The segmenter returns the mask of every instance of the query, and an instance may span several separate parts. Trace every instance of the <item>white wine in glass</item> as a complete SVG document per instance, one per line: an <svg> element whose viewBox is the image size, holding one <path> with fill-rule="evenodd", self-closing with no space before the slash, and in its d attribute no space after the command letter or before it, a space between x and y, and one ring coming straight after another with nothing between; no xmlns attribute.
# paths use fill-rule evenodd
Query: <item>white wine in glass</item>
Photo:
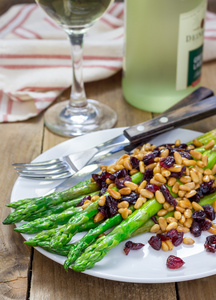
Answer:
<svg viewBox="0 0 216 300"><path fill-rule="evenodd" d="M116 112L106 105L95 100L87 99L85 93L82 70L83 52L83 41L84 35L88 30L104 13L113 1L114 0L35 0L47 14L58 24L62 27L67 34L71 45L72 67L72 85L70 99L56 104L47 110L45 114L45 124L51 131L64 136L77 136L94 131L113 127L117 120Z"/></svg>

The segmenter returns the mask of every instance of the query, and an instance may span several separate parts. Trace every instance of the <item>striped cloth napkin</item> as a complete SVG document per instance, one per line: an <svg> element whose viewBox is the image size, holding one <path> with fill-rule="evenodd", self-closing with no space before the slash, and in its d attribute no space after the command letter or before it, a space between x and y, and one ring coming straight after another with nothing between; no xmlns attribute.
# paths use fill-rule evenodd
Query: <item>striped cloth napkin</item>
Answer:
<svg viewBox="0 0 216 300"><path fill-rule="evenodd" d="M24 120L37 115L51 104L61 92L70 86L72 81L71 57L70 45L66 35L62 29L35 4L14 5L10 10L0 17L0 122L11 122ZM110 8L103 16L88 32L84 40L84 65L83 76L85 82L106 78L116 73L122 66L123 26L123 13L124 7L122 3L115 3Z"/></svg>
<svg viewBox="0 0 216 300"><path fill-rule="evenodd" d="M71 66L70 46L65 33L36 4L22 4L13 6L10 10L0 17L0 122L11 122L25 120L37 115L51 104L61 92L70 86L72 77ZM106 78L114 74L121 69L122 65L124 34L123 22L124 8L124 3L114 3L98 22L96 22L86 35L84 45L84 82ZM204 62L216 58L216 14L207 11L206 20L204 50Z"/></svg>

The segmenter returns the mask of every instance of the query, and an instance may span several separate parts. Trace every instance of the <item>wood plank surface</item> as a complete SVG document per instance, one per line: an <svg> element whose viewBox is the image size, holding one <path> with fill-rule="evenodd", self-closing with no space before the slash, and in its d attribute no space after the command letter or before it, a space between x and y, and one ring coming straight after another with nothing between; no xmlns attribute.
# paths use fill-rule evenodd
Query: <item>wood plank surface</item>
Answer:
<svg viewBox="0 0 216 300"><path fill-rule="evenodd" d="M124 299L173 300L216 300L215 292L216 276L212 276L205 278L186 282L161 284L138 284L118 282L94 277L72 271L65 272L63 267L44 256L37 251L23 244L24 239L21 235L13 231L13 226L4 226L0 224L0 299L7 300L11 299L50 300L66 300L99 299L104 298L108 300L115 299L120 300ZM44 151L68 139L56 135L44 128L43 119L43 114L35 118L22 122L0 124L0 193L1 197L0 206L1 221L6 217L10 210L4 206L10 201L11 191L15 182L18 177L11 166L11 162L30 161ZM152 118L152 114L132 107L123 98L121 87L121 71L110 78L103 80L86 84L86 92L89 98L97 99L115 109L118 114L118 120L116 127L130 126ZM210 88L216 93L216 60L204 64L202 74L202 85ZM196 130L203 132L216 128L216 115L203 121L197 122L184 128ZM2 0L0 4L0 14L7 10L11 4L25 2L30 3L34 1ZM216 0L210 0L208 6L216 12ZM67 90L58 101L62 101L70 94Z"/></svg>

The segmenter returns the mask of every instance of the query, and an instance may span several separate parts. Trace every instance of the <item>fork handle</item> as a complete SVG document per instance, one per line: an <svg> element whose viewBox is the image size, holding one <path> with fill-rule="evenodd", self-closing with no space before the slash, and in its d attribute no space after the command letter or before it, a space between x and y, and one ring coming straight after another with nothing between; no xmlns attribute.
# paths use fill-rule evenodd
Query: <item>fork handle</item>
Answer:
<svg viewBox="0 0 216 300"><path fill-rule="evenodd" d="M200 120L213 115L216 113L216 97L214 96L201 101L201 102L191 104L170 112L162 114L159 116L153 119L129 128L124 131L125 136L129 139L131 143L135 143L144 139L149 138L180 126L188 124L192 122Z"/></svg>

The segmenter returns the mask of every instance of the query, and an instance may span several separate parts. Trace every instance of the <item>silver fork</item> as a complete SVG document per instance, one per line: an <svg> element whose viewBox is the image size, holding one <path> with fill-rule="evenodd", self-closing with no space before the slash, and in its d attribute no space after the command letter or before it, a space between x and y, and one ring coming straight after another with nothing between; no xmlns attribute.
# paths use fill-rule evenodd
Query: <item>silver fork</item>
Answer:
<svg viewBox="0 0 216 300"><path fill-rule="evenodd" d="M96 158L100 156L105 156L110 153L115 153L121 151L124 147L130 143L128 139L123 135L121 135L116 137L93 148L84 151L72 153L72 154L54 159L46 161L29 163L12 163L15 169L20 176L35 179L42 179L51 180L62 179L67 178L71 176L87 164L93 157Z"/></svg>

